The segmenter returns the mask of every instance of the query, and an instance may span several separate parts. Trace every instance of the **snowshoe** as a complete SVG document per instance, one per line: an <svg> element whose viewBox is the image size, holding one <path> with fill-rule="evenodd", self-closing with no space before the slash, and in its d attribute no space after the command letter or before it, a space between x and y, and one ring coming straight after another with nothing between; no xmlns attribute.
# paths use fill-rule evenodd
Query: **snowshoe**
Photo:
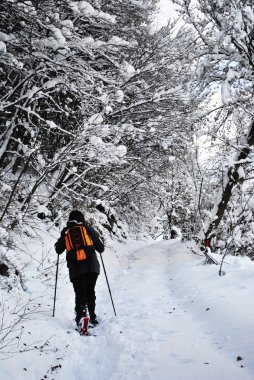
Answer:
<svg viewBox="0 0 254 380"><path fill-rule="evenodd" d="M81 318L77 327L77 331L81 334L79 335L89 335L88 331L89 321L89 317L86 316Z"/></svg>

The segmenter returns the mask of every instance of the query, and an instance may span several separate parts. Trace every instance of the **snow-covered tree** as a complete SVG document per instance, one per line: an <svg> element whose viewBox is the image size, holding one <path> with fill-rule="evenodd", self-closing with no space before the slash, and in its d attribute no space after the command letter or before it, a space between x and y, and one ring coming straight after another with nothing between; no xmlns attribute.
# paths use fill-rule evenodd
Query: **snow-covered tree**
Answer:
<svg viewBox="0 0 254 380"><path fill-rule="evenodd" d="M26 215L35 214L57 217L57 210L67 210L71 206L85 205L86 207L106 201L108 206L121 207L124 198L127 208L136 202L128 198L131 194L137 199L144 198L147 180L151 179L157 171L157 163L183 139L185 127L181 116L188 108L188 98L184 90L184 80L179 79L183 66L174 64L184 49L165 29L155 33L149 23L157 1L132 2L128 7L126 2L80 1L57 1L49 0L42 3L35 1L22 2L6 0L0 4L2 53L0 57L2 128L1 140L2 196L2 221L8 213L12 220L12 227ZM6 22L8 13L12 17Z"/></svg>
<svg viewBox="0 0 254 380"><path fill-rule="evenodd" d="M203 0L196 1L186 0L174 1L180 6L183 19L188 26L190 31L192 51L190 55L193 61L192 89L200 100L200 106L196 116L199 123L195 123L196 134L205 134L210 141L206 146L209 151L211 160L208 166L209 171L214 169L215 156L218 163L217 168L217 194L220 188L220 196L217 195L214 207L210 218L206 220L204 227L205 237L211 237L218 233L218 227L226 211L233 193L237 192L238 184L242 181L244 168L250 170L248 166L251 161L250 155L253 144L253 73L253 25L254 9L251 1ZM222 100L217 98L220 91ZM199 143L205 141L199 138Z"/></svg>

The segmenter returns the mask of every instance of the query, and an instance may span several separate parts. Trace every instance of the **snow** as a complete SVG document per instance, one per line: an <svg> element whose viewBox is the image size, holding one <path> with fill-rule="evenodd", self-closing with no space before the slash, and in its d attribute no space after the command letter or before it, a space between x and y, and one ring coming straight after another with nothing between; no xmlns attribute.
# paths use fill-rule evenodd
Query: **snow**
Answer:
<svg viewBox="0 0 254 380"><path fill-rule="evenodd" d="M9 193L12 189L11 186L3 182L1 182L1 186L2 192L9 191Z"/></svg>
<svg viewBox="0 0 254 380"><path fill-rule="evenodd" d="M3 41L0 40L0 54L5 54L7 52L6 45Z"/></svg>
<svg viewBox="0 0 254 380"><path fill-rule="evenodd" d="M60 231L51 230L41 234L41 240L26 241L24 252L18 257L24 279L26 291L17 287L3 292L2 301L8 302L9 307L14 309L31 300L28 306L31 312L14 333L13 351L26 350L22 353L3 355L0 372L2 380L16 378L20 380L48 378L52 379L127 380L167 380L171 378L175 380L190 380L194 379L253 380L254 374L253 349L254 314L252 306L254 287L254 263L245 257L227 257L223 266L225 276L218 276L218 265L203 265L204 257L190 253L190 245L182 244L178 239L160 242L127 240L126 243L107 240L107 248L103 256L118 317L114 316L103 272L99 277L97 287L97 312L101 324L92 331L96 336L80 337L74 329L73 311L74 303L73 290L68 278L64 255L60 259L55 318L52 317L56 258L53 245ZM4 320L13 318L16 314L9 314L10 310L5 309ZM2 286L4 277L0 277ZM18 295L20 300L15 304ZM23 248L25 243L19 242Z"/></svg>
<svg viewBox="0 0 254 380"><path fill-rule="evenodd" d="M110 44L118 46L130 46L131 44L127 41L119 37L115 36L114 36L107 42Z"/></svg>
<svg viewBox="0 0 254 380"><path fill-rule="evenodd" d="M46 120L47 125L49 125L49 127L53 129L57 129L58 127L55 123L54 121L50 120Z"/></svg>
<svg viewBox="0 0 254 380"><path fill-rule="evenodd" d="M103 123L103 117L101 113L97 113L93 115L89 118L88 123L89 121L89 125L90 124L98 125Z"/></svg>
<svg viewBox="0 0 254 380"><path fill-rule="evenodd" d="M0 238L2 239L8 236L8 234L6 230L4 228L0 227Z"/></svg>
<svg viewBox="0 0 254 380"><path fill-rule="evenodd" d="M239 166L237 169L237 172L240 179L245 179L246 175L245 177L245 172L243 167Z"/></svg>
<svg viewBox="0 0 254 380"><path fill-rule="evenodd" d="M67 19L68 20L63 20L60 22L62 26L68 29L73 29L74 26L72 21Z"/></svg>
<svg viewBox="0 0 254 380"><path fill-rule="evenodd" d="M36 93L38 93L40 90L41 89L37 86L33 86L32 88L27 91L24 95L24 97L27 97L28 99L32 99Z"/></svg>
<svg viewBox="0 0 254 380"><path fill-rule="evenodd" d="M104 19L105 21L113 24L116 23L116 16L108 14L109 13L102 12L98 12L98 14L97 14L99 18Z"/></svg>
<svg viewBox="0 0 254 380"><path fill-rule="evenodd" d="M74 136L73 135L72 133L67 131L63 129L58 125L57 126L53 120L47 120L45 121L48 126L52 129L58 129L65 133L69 135L70 135Z"/></svg>
<svg viewBox="0 0 254 380"><path fill-rule="evenodd" d="M135 75L136 71L134 67L129 63L127 61L123 61L121 65L121 72L123 77L125 81L127 81L132 77Z"/></svg>
<svg viewBox="0 0 254 380"><path fill-rule="evenodd" d="M235 68L229 67L227 74L227 79L229 83L233 81L234 79L239 78L240 78L240 73L235 70L233 69Z"/></svg>
<svg viewBox="0 0 254 380"><path fill-rule="evenodd" d="M119 89L119 91L118 89L115 93L115 98L116 102L121 103L123 101L124 97L124 93L123 91Z"/></svg>
<svg viewBox="0 0 254 380"><path fill-rule="evenodd" d="M94 39L90 36L88 37L84 37L82 41L84 42L82 43L89 44L93 44L94 43Z"/></svg>
<svg viewBox="0 0 254 380"><path fill-rule="evenodd" d="M23 3L19 2L18 1L17 6L23 8L24 12L28 13L32 15L36 15L37 14L36 10L31 1L24 1Z"/></svg>
<svg viewBox="0 0 254 380"><path fill-rule="evenodd" d="M96 12L92 5L85 1L81 1L78 3L78 7L83 14L88 15L95 15L96 13Z"/></svg>
<svg viewBox="0 0 254 380"><path fill-rule="evenodd" d="M127 147L124 145L119 145L116 147L117 155L120 157L124 157L127 153Z"/></svg>
<svg viewBox="0 0 254 380"><path fill-rule="evenodd" d="M61 81L61 79L59 78L55 79L54 79L46 81L43 85L44 88L46 89L50 89L56 87Z"/></svg>
<svg viewBox="0 0 254 380"><path fill-rule="evenodd" d="M231 95L231 90L230 85L228 80L227 79L222 83L221 90L221 96L222 102L224 105L228 105L230 103Z"/></svg>
<svg viewBox="0 0 254 380"><path fill-rule="evenodd" d="M245 6L247 7L244 7L243 11L250 23L253 24L254 22L254 12L250 6Z"/></svg>
<svg viewBox="0 0 254 380"><path fill-rule="evenodd" d="M45 205L39 205L37 208L37 212L40 213L42 213L46 215L50 215L50 211L48 209Z"/></svg>
<svg viewBox="0 0 254 380"><path fill-rule="evenodd" d="M71 4L70 4L74 12L81 12L86 16L88 17L91 16L100 18L110 23L115 23L116 18L113 16L104 12L98 11L96 9L95 10L91 4L85 1L79 1L77 5L75 3L71 2Z"/></svg>
<svg viewBox="0 0 254 380"><path fill-rule="evenodd" d="M13 38L12 36L8 35L7 34L0 31L0 41L7 42Z"/></svg>
<svg viewBox="0 0 254 380"><path fill-rule="evenodd" d="M95 146L103 144L103 141L100 137L92 135L90 138L90 140L91 144L95 145Z"/></svg>

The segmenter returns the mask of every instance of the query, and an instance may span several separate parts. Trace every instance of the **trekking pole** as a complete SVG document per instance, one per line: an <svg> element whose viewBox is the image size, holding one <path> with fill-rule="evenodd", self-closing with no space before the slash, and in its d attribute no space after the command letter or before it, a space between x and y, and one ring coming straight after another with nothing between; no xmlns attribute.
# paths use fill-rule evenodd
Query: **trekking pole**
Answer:
<svg viewBox="0 0 254 380"><path fill-rule="evenodd" d="M100 255L103 267L104 272L106 279L109 292L113 308L115 316L116 316L116 313L114 304L110 288L107 276L105 267L102 257L101 252Z"/></svg>
<svg viewBox="0 0 254 380"><path fill-rule="evenodd" d="M56 256L58 256L57 259L56 271L55 286L54 298L53 313L53 318L55 314L55 310L56 296L57 285L58 273L59 259L59 255Z"/></svg>

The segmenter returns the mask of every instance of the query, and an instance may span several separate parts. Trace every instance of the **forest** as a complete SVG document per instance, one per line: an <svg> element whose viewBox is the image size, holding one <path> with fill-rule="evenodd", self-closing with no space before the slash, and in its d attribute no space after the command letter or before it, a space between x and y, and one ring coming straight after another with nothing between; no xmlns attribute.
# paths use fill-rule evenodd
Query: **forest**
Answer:
<svg viewBox="0 0 254 380"><path fill-rule="evenodd" d="M253 355L251 335L253 321L247 310L251 302L253 284L254 198L254 7L253 0L172 0L176 11L166 25L158 26L155 21L159 11L159 0L91 0L83 1L61 0L0 0L0 332L0 355L15 361L9 367L7 359L0 375L3 379L15 378L17 369L23 373L18 379L26 379L28 367L16 353L23 353L28 363L33 363L33 378L38 380L48 365L44 378L53 378L61 367L60 362L69 349L80 350L84 343L73 338L70 322L73 305L69 300L73 298L64 269L65 263L60 264L60 287L57 316L52 322L50 307L53 295L56 258L53 245L71 210L77 209L83 212L88 223L95 228L105 243L117 307L121 318L110 320L106 292L101 284L98 292L102 323L98 334L99 344L94 343L90 359L96 369L89 369L88 379L105 380L113 379L168 380L167 358L158 362L165 366L161 377L154 366L149 376L149 361L139 348L140 342L149 347L148 332L151 327L158 333L151 336L153 347L163 351L164 339L187 326L185 331L190 347L212 332L215 341L240 362L244 359L227 340L231 333L247 358ZM227 355L223 366L229 370L223 379L248 380L253 379L253 364L249 361L252 374L239 375L242 369L227 365ZM203 326L192 324L185 313L189 310L203 322L208 323L208 314L214 317L203 336ZM151 309L165 310L161 332L157 331L156 320L150 320ZM78 365L72 362L70 371L77 371L76 377L72 377L65 366L63 378L84 379ZM179 362L176 380L190 380L182 370L185 363ZM204 345L215 361L217 353L210 341ZM133 339L125 331L133 330L141 319L141 328ZM133 364L136 357L144 364L142 374L138 378L138 365ZM221 367L217 368L207 379L221 378ZM183 356L186 352L175 337L174 343ZM222 265L202 266L205 252L206 261ZM235 331L234 321L242 332L240 340ZM170 290L170 312L165 295ZM115 359L117 370L115 375L111 366ZM179 311L180 319L169 319ZM105 360L99 367L97 356ZM224 276L229 269L234 276ZM203 347L196 356L203 357ZM110 345L112 352L104 357ZM154 264L154 272L150 268L150 262ZM203 289L198 280L208 287ZM175 357L175 352L164 351ZM41 354L46 360L41 365ZM147 357L154 358L152 350Z"/></svg>
<svg viewBox="0 0 254 380"><path fill-rule="evenodd" d="M1 244L8 245L12 234L40 218L59 223L69 209L79 207L91 214L98 211L103 214L104 226L115 235L121 233L121 223L126 223L133 232L145 231L154 237L164 234L165 239L173 234L198 235L200 239L213 238L214 248L252 257L253 225L253 180L252 147L254 143L253 104L253 29L254 13L252 1L224 0L175 1L180 17L169 21L168 25L156 30L152 23L158 2L150 0L136 2L120 1L13 1L3 0L0 6L1 23L0 38L0 81L1 143L0 154L1 176Z"/></svg>
<svg viewBox="0 0 254 380"><path fill-rule="evenodd" d="M80 208L87 211L92 224L94 213L100 212L104 227L115 235L123 235L121 224L126 224L135 234L144 231L154 237L162 235L166 238L176 234L212 239L213 249L253 257L253 163L252 148L254 141L253 106L253 32L254 10L251 0L175 0L179 16L160 29L154 27L153 22L158 3L154 0L130 1L99 0L83 1L22 1L2 0L0 7L0 113L1 133L0 137L1 245L8 246L17 232L21 232L40 218L53 223L61 223L70 208Z"/></svg>

